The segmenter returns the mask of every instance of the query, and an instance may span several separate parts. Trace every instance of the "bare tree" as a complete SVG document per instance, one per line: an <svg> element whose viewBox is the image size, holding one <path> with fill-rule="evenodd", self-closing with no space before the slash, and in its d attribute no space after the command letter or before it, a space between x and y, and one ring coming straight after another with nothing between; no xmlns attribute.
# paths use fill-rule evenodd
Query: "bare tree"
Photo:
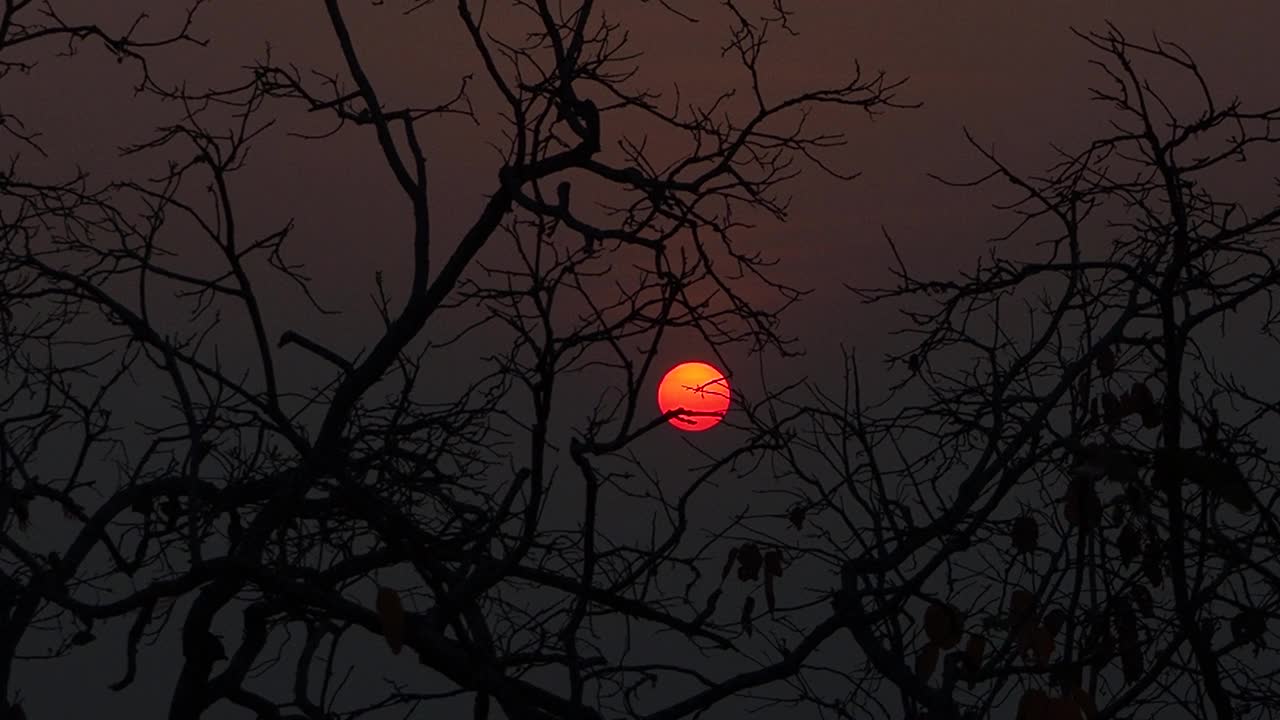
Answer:
<svg viewBox="0 0 1280 720"><path fill-rule="evenodd" d="M844 573L833 603L852 638L861 666L842 655L840 672L889 681L909 717L988 717L995 709L1020 718L1263 718L1280 709L1274 622L1279 606L1276 460L1262 441L1277 430L1275 388L1263 378L1242 379L1233 353L1274 352L1280 203L1258 210L1214 187L1280 139L1280 107L1255 108L1216 96L1189 53L1169 41L1134 42L1110 26L1105 32L1082 34L1104 79L1092 95L1112 114L1111 132L1062 157L1046 174L1026 175L969 136L991 171L974 181L943 181L962 188L1001 184L1013 197L998 207L1014 220L974 270L958 277L926 278L899 266L896 288L856 290L865 301L903 303L909 349L889 359L902 375L886 401L867 388L851 352L843 394L814 386L809 400L786 405L807 417L782 457L794 531L779 531L780 518L750 525L759 535L796 546L797 560ZM855 685L843 704L873 704L872 689Z"/></svg>
<svg viewBox="0 0 1280 720"><path fill-rule="evenodd" d="M142 17L122 30L74 23L45 2L6 0L0 18L0 58L95 42L142 69L138 90L177 111L124 154L168 162L160 177L34 179L16 162L0 181L0 285L5 391L0 400L1 696L19 713L21 689L9 685L24 642L37 637L58 657L94 642L102 623L128 624L118 691L135 681L139 654L179 642L181 669L168 706L171 718L195 718L227 702L267 718L351 718L405 713L423 703L463 698L478 719L498 710L510 718L689 717L737 694L793 676L844 616L824 620L797 644L761 656L739 636L752 634L752 607L725 620L697 581L720 545L694 533L689 505L719 477L788 448L781 426L792 420L747 402L735 423L742 439L676 493L646 475L654 460L633 453L637 440L684 411L656 416L647 400L661 346L672 331L699 333L712 348L789 349L776 317L800 293L767 275L769 260L740 249L732 234L759 214L785 218L783 186L805 164L845 179L823 159L843 138L807 129L808 112L828 105L873 115L898 106L899 82L853 65L848 83L775 98L762 83L765 38L792 30L782 2L660 3L644 9L681 24L697 15L729 29L723 52L741 62L745 84L704 106L638 89L627 33L590 0L567 4L519 0L501 10L522 17L518 38L492 31L485 3L456 3L482 74L460 79L456 96L388 105L348 18L354 12L440 13L430 2L375 3L359 12L334 0L323 2L340 66L304 69L268 56L228 86L201 90L150 73L176 44L196 41L197 4L177 34L151 38ZM333 118L334 132L358 132L381 157L406 202L402 265L412 269L402 298L376 280L377 316L354 355L263 298L262 287L292 283L323 312L288 249L293 223L265 231L243 225L233 192L254 142L287 142L276 123L298 109ZM464 234L447 238L433 223L431 153L451 139L422 130L443 114L500 124L492 191ZM415 656L424 672L408 684L363 677L359 692L347 686L380 639ZM470 359L464 382L438 387L440 359L478 335L499 339L503 352ZM556 424L582 372L610 388L593 415ZM739 553L740 578L771 581L783 571L779 547ZM35 536L26 526L50 507L62 508L66 537ZM644 143L646 133L674 136L675 160L658 158ZM502 99L496 115L472 106L477 83ZM38 137L7 114L4 132L32 144ZM635 646L632 636L662 632L662 645ZM627 518L644 518L643 533L619 530ZM5 70L39 71L17 58Z"/></svg>

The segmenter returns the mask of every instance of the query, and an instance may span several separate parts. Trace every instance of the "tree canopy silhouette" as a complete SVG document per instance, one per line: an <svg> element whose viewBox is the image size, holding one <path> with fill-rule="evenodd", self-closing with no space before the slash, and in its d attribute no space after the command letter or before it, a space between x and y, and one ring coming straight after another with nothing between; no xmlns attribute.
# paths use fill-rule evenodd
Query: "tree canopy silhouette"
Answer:
<svg viewBox="0 0 1280 720"><path fill-rule="evenodd" d="M391 101L344 3L323 0L335 67L301 67L270 52L230 82L203 87L158 71L177 49L202 45L197 1L175 31L154 34L145 16L115 28L80 22L45 3L8 0L0 11L0 74L40 71L32 57L90 46L138 69L138 92L175 111L122 153L164 171L116 178L12 162L0 182L0 702L21 713L13 666L109 648L122 667L114 691L135 685L143 653L179 665L167 702L171 719L201 718L229 705L261 718L358 718L441 712L524 719L687 718L745 705L843 717L982 718L1267 717L1278 709L1270 622L1276 611L1276 470L1262 441L1277 405L1218 365L1222 336L1272 335L1279 207L1258 212L1212 192L1217 175L1275 141L1280 110L1222 101L1179 45L1131 42L1115 28L1080 35L1105 80L1093 93L1115 120L1111 131L1031 176L970 138L991 172L958 186L1005 183L1014 224L973 272L928 280L900 265L893 288L853 290L866 302L903 304L910 348L888 359L895 382L874 398L851 351L843 389L820 382L735 394L730 446L705 448L705 463L676 485L644 439L680 412L650 409L664 351L675 333L701 338L713 352L794 352L778 314L803 295L737 236L757 217L787 218L786 182L803 169L846 180L829 155L845 137L810 128L816 109L873 115L905 107L901 80L851 64L848 81L775 98L767 88L766 39L793 30L783 1L657 2L635 10L724 30L723 53L739 62L742 82L705 106L644 89L626 27L593 2L513 1L502 24L485 3L375 2L360 11L452 14L476 65L450 97ZM238 188L254 144L298 142L310 153L352 133L381 160L399 195L403 236L394 244L405 281L368 279L376 312L351 341L293 256L294 222L267 229L245 221ZM493 133L491 188L461 234L443 232L432 157L453 142L441 119L472 120ZM39 157L40 135L6 104L0 132ZM721 478L768 477L750 500L716 489ZM1185 80L1171 95L1149 82L1146 68L1169 66ZM302 131L301 114L330 120L326 132Z"/></svg>
<svg viewBox="0 0 1280 720"><path fill-rule="evenodd" d="M871 673L889 679L918 718L985 717L999 707L1021 718L1269 717L1280 705L1273 677L1277 528L1275 463L1262 441L1276 430L1273 400L1242 382L1222 350L1259 333L1268 347L1275 336L1276 239L1280 204L1257 210L1214 191L1226 169L1276 142L1280 110L1216 97L1191 55L1170 41L1134 42L1110 25L1103 33L1076 33L1094 53L1103 81L1091 93L1109 114L1110 131L1077 149L1058 149L1059 161L1041 175L1026 174L968 136L990 169L975 180L939 180L955 187L1003 184L1011 196L997 207L1013 219L976 268L957 277L924 278L900 264L894 288L855 290L867 302L903 301L909 349L889 358L903 373L886 403L873 407L850 355L850 379L842 397L813 390L812 431L796 438L811 453L788 455L797 518L820 523L812 552L845 572L835 603Z"/></svg>
<svg viewBox="0 0 1280 720"><path fill-rule="evenodd" d="M692 331L723 352L736 344L784 349L776 312L799 294L767 276L768 260L739 247L732 235L755 213L785 215L782 186L804 162L839 175L822 157L841 137L808 130L806 114L821 105L875 114L895 107L899 82L851 65L847 82L775 98L761 84L764 38L790 29L781 3L727 3L706 12L747 81L706 106L650 93L631 78L638 62L625 31L595 4L514 3L515 29L466 0L453 9L481 75L463 77L454 96L393 103L367 62L347 4L323 2L338 65L306 69L268 55L227 85L206 87L156 71L176 46L200 42L197 2L176 34L152 36L144 15L124 30L77 23L44 3L8 2L0 22L0 49L12 70L32 70L31 54L96 44L141 69L138 92L180 109L123 154L167 167L158 177L40 179L15 163L3 181L4 419L1 440L5 628L0 633L0 694L19 707L11 669L25 642L53 642L52 656L80 650L107 620L129 623L117 691L135 682L140 656L151 644L182 662L169 702L170 718L194 718L225 702L265 717L361 718L466 692L476 716L590 718L622 713L685 718L744 688L793 672L799 652L724 684L694 671L680 657L705 651L740 660L746 652L670 578L697 570L711 551L689 531L688 498L732 467L779 445L776 425L747 423L744 440L674 499L668 487L628 500L627 515L653 516L652 532L631 539L610 533L599 507L637 489L603 464L680 410L654 418L649 395L664 332ZM236 190L255 142L284 142L273 127L290 109L331 117L334 128L308 140L319 145L352 128L382 160L402 198L404 234L396 261L410 276L399 298L381 276L370 282L378 311L353 355L328 330L303 331L295 302L263 299L291 281L322 317L326 306L290 254L293 223L269 230L245 224ZM492 189L465 232L441 233L430 156L451 141L430 124L448 115L493 125ZM431 673L422 689L363 675L359 693L344 684L377 647L360 640L380 636ZM570 435L552 426L553 413L575 394L570 378L595 369L614 390ZM665 630L680 638L657 662L635 661L605 634ZM31 535L43 505L60 507L73 535L64 541ZM501 350L453 369L462 337L499 337ZM661 4L645 10L683 24L702 11ZM39 136L10 114L5 130L38 151ZM471 100L477 83L500 102L495 112L480 113ZM437 12L429 3L399 2L374 11ZM669 676L688 687L673 695L645 691ZM181 645L163 650L169 624ZM664 137L661 151L646 147L649 134ZM254 684L267 671L277 685Z"/></svg>

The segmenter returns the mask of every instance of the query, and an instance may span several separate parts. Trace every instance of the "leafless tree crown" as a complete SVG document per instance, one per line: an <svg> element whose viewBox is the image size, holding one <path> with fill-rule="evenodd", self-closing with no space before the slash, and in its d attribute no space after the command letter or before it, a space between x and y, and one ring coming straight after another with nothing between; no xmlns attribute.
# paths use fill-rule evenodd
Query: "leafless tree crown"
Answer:
<svg viewBox="0 0 1280 720"><path fill-rule="evenodd" d="M369 7L323 0L335 67L302 67L269 53L224 86L199 89L159 72L169 52L202 46L198 1L174 30L159 32L145 16L115 28L76 23L51 0L4 0L0 10L0 77L41 71L33 57L92 48L138 68L137 92L178 110L123 154L162 161L165 172L149 178L27 170L44 148L17 105L0 105L0 133L18 149L0 182L0 702L21 713L14 664L104 650L107 626L123 628L109 652L124 661L114 691L135 684L141 654L171 652L180 665L168 716L193 719L228 703L265 718L348 719L462 708L477 718L687 718L743 706L842 717L1270 717L1280 706L1270 665L1276 598L1276 469L1261 440L1277 405L1218 366L1219 337L1273 331L1279 208L1255 212L1213 190L1224 167L1276 142L1280 110L1218 99L1187 52L1168 42L1135 43L1115 29L1080 35L1103 75L1095 94L1115 129L1032 177L970 138L991 172L960 187L1004 183L1014 224L972 273L928 280L900 265L893 288L854 290L864 301L904 303L908 351L888 358L898 382L877 398L849 352L844 385L816 382L734 397L730 444L674 485L643 440L683 411L655 414L650 394L672 334L700 336L717 353L794 352L778 314L804 294L734 237L757 218L786 219L785 183L803 168L850 180L830 154L845 138L811 129L810 112L843 109L871 115L905 107L901 81L851 64L848 82L778 97L769 90L765 47L796 29L783 2L647 3L635 10L728 30L722 49L742 81L708 104L643 89L628 28L596 3L375 2ZM310 153L353 131L379 156L402 198L404 288L369 278L376 311L353 350L267 297L287 286L321 322L332 312L295 258L295 223L264 230L245 223L236 192L255 142L298 142ZM476 68L446 97L393 105L349 22L356 11L460 20ZM452 117L495 128L491 188L461 234L441 231L431 156L451 140L435 123ZM1147 77L1171 69L1196 96L1176 103ZM768 477L767 488L747 499L717 490L719 480ZM582 406L582 376L607 389L585 417L564 417ZM322 134L289 129L290 112L332 121ZM411 675L370 671L404 652L417 659ZM463 354L468 366L440 388L440 363ZM499 350L467 356L477 337Z"/></svg>

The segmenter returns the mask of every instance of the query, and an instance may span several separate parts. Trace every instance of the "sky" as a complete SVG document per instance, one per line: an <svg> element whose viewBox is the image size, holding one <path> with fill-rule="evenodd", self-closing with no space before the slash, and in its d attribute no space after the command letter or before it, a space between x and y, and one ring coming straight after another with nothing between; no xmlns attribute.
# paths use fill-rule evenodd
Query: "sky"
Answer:
<svg viewBox="0 0 1280 720"><path fill-rule="evenodd" d="M1069 29L1099 30L1108 19L1136 39L1155 31L1188 47L1220 93L1257 97L1271 87L1267 79L1280 53L1266 33L1280 10L1266 2L1222 2L1212 12L1195 2L882 2L803 4L793 23L800 36L770 44L768 83L777 93L844 77L856 59L864 68L910 78L899 98L924 103L920 109L891 112L870 123L853 114L825 114L830 123L847 123L850 145L834 155L839 167L864 173L850 184L811 171L793 181L790 222L759 227L760 245L787 260L781 271L817 292L787 320L794 336L829 336L833 304L848 325L842 336L870 341L888 318L878 311L855 310L841 284L881 284L889 257L880 233L883 226L901 243L908 262L926 272L968 264L1000 216L986 210L983 192L945 191L925 175L966 176L985 169L962 135L964 128L1027 171L1040 170L1050 157L1049 143L1078 143L1100 128L1104 117L1087 92L1101 75L1089 65L1090 51ZM367 135L353 131L326 143L322 152L302 142L258 143L245 179L243 213L265 225L296 216L300 248L322 296L352 310L366 304L371 276L380 268L395 280L398 237L376 218L394 218L398 199ZM95 50L88 57L48 62L29 78L14 78L6 95L45 131L53 162L119 168L111 153L116 145L136 140L154 124L156 107L131 96L129 69L104 62ZM450 3L439 3L405 19L391 8L352 3L351 22L365 60L389 101L438 101L453 92L461 74L478 70ZM199 25L211 47L159 68L161 75L227 83L270 42L276 59L334 69L340 58L320 7L300 0L216 4ZM743 79L733 60L719 58L723 27L714 13L695 26L676 22L652 3L616 6L644 57L638 80L660 90L678 77L684 97L706 99ZM481 81L475 85L481 123L445 119L426 134L436 184L432 194L443 236L462 230L494 182L496 158L484 142L494 130L492 95ZM146 6L159 26L167 4L133 0L122 5ZM80 3L109 21L119 4Z"/></svg>
<svg viewBox="0 0 1280 720"><path fill-rule="evenodd" d="M860 306L842 286L889 284L882 228L894 235L912 269L939 276L970 265L1002 218L989 208L990 193L941 188L927 173L964 177L985 173L980 157L964 143L964 128L1019 169L1036 172L1052 158L1050 144L1076 145L1106 126L1102 107L1088 100L1089 86L1101 81L1089 49L1069 29L1102 30L1108 20L1135 39L1155 33L1186 46L1220 95L1275 103L1274 70L1280 63L1274 28L1280 26L1280 3L1238 0L1209 3L1184 0L1035 0L868 0L856 2L794 3L796 37L769 45L767 87L778 93L843 77L856 59L866 68L909 79L898 97L923 106L890 112L872 122L859 115L826 114L818 121L847 129L850 143L835 155L837 166L863 175L845 184L812 170L793 181L789 223L763 222L745 241L783 259L777 276L815 292L784 316L784 331L798 338L810 355L775 367L779 376L828 377L839 364L839 343L866 348L871 357L893 345L889 333L899 322L888 309ZM392 286L404 287L408 249L398 218L402 203L366 132L347 132L321 146L281 137L284 130L323 127L313 118L287 112L270 140L257 143L238 192L244 227L264 231L296 218L295 259L305 261L317 295L346 314L332 319L311 314L288 287L268 287L277 332L295 326L349 352L366 345L373 275L383 270ZM32 74L3 79L4 106L44 132L48 159L28 158L33 167L60 169L81 165L106 177L148 170L147 160L117 159L116 147L142 139L176 109L133 96L130 72L94 49L77 57L44 60ZM195 34L209 38L209 48L177 52L156 66L163 77L227 84L241 77L241 67L261 56L268 41L276 61L338 69L340 58L321 6L304 0L245 0L217 4L199 19ZM404 17L387 5L350 2L354 40L387 100L437 101L453 92L461 75L478 67L450 2ZM743 79L734 64L719 57L723 16L711 11L699 25L681 25L651 3L606 3L627 25L644 55L639 79L660 89L678 78L685 96L707 98ZM496 180L497 159L485 143L497 130L493 98L477 75L478 125L459 118L437 121L426 135L439 237L456 236L468 225ZM31 668L21 686L32 718L73 716L87 696L66 694L58 674ZM173 19L173 0L102 2L60 2L68 18L78 13L119 28L129 8L147 8L157 26ZM1262 201L1272 190L1245 175L1222 183L1223 192ZM117 649L88 665L76 658L67 667L115 680ZM144 699L103 694L100 709L121 709ZM691 343L668 356L706 354ZM505 3L489 3L501 27ZM0 156L19 151L0 141Z"/></svg>

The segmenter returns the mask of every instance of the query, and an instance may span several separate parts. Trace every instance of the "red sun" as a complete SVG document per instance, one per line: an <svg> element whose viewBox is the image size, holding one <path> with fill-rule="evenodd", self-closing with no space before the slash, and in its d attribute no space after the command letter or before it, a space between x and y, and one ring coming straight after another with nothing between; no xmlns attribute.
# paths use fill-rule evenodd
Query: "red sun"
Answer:
<svg viewBox="0 0 1280 720"><path fill-rule="evenodd" d="M702 431L712 427L721 421L730 404L730 386L723 373L711 365L700 362L685 362L674 367L662 378L658 390L658 404L661 412L665 413L679 409L700 414L682 415L673 417L668 421L677 428L687 431Z"/></svg>

